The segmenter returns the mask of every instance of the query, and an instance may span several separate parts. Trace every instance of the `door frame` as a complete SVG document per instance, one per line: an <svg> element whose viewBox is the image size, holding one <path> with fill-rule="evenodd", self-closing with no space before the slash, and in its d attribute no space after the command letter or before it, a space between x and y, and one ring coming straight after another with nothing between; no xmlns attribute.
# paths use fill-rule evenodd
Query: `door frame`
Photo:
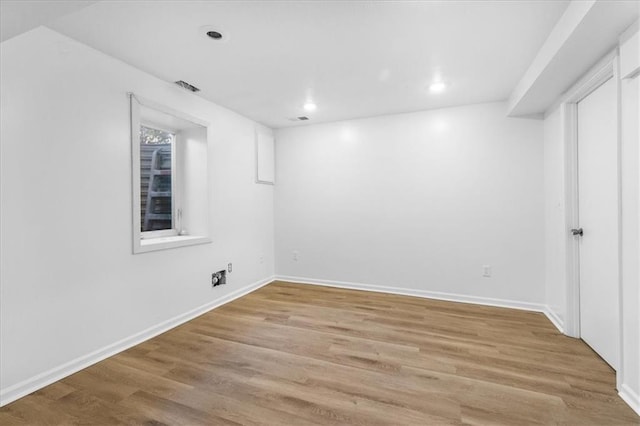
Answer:
<svg viewBox="0 0 640 426"><path fill-rule="evenodd" d="M582 78L570 89L566 93L561 104L561 118L563 126L564 151L565 159L565 180L564 184L565 202L566 256L566 315L564 327L565 334L572 337L580 338L580 297L579 246L578 239L571 235L570 229L579 227L578 194L578 103L611 78L614 79L617 96L616 108L617 132L616 136L617 146L617 193L618 203L617 207L618 225L618 265L619 313L618 326L620 331L617 382L619 383L622 376L622 317L621 248L622 232L621 209L621 175L620 84L618 76L618 55L616 49L605 56Z"/></svg>

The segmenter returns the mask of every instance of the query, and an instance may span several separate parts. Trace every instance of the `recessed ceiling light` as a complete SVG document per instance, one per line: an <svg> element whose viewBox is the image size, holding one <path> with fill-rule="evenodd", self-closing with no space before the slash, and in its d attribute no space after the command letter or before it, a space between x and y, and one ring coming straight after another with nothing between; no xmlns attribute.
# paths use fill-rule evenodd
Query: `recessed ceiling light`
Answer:
<svg viewBox="0 0 640 426"><path fill-rule="evenodd" d="M229 41L230 37L230 33L223 28L217 25L207 25L198 28L198 34L206 36L207 40L211 41L212 40L217 42L215 43L225 43Z"/></svg>
<svg viewBox="0 0 640 426"><path fill-rule="evenodd" d="M314 103L310 101L307 101L303 106L304 110L310 112L312 112L316 110L317 109L317 105Z"/></svg>
<svg viewBox="0 0 640 426"><path fill-rule="evenodd" d="M445 83L440 81L432 83L429 87L429 91L433 93L438 93L443 92L446 88L447 87Z"/></svg>

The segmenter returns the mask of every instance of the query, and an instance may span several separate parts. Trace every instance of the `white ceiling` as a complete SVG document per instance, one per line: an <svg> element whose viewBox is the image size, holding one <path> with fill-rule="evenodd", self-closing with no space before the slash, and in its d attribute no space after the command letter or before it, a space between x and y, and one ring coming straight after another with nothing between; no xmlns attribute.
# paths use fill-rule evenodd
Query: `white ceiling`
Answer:
<svg viewBox="0 0 640 426"><path fill-rule="evenodd" d="M59 17L79 10L96 2L97 1L71 0L50 0L46 1L38 0L0 0L0 41L4 41L10 38L35 28L41 25L44 25Z"/></svg>
<svg viewBox="0 0 640 426"><path fill-rule="evenodd" d="M348 1L209 1L102 1L54 21L48 25L56 30L167 81L184 80L200 88L199 95L273 128L302 124L290 121L291 117L308 115L314 123L500 100L506 100L567 6L568 1L424 1L402 2ZM200 28L209 25L220 28L230 38L224 44L206 37ZM428 84L440 75L450 86L441 94L428 93ZM301 108L308 97L319 105L315 113L307 113Z"/></svg>

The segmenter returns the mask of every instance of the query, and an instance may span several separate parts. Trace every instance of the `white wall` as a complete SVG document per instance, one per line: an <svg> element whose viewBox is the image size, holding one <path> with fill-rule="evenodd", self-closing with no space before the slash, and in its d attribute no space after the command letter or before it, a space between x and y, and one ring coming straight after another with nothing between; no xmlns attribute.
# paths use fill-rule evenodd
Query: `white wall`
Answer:
<svg viewBox="0 0 640 426"><path fill-rule="evenodd" d="M558 326L563 327L566 315L566 297L567 293L566 278L567 234L565 220L565 158L561 109L557 107L552 111L548 112L544 120L544 180L545 202L545 295L550 315L554 318Z"/></svg>
<svg viewBox="0 0 640 426"><path fill-rule="evenodd" d="M178 168L182 173L179 180L182 212L182 225L181 230L191 235L208 235L211 224L209 209L208 178L209 173L208 166L208 152L207 133L205 127L198 127L190 129L181 130L177 146L182 147L177 157L179 164Z"/></svg>
<svg viewBox="0 0 640 426"><path fill-rule="evenodd" d="M622 264L621 272L622 284L621 298L622 304L622 375L619 389L624 399L640 414L640 145L640 75L640 48L639 23L637 22L621 37L620 62L621 82L620 80L621 132L622 240L621 250ZM640 11L640 2L637 7Z"/></svg>
<svg viewBox="0 0 640 426"><path fill-rule="evenodd" d="M638 124L640 120L639 112L640 88L640 76L635 78L621 80L622 142L621 146L622 186L622 269L621 273L622 285L621 311L623 316L622 340L623 344L622 364L623 374L623 383L634 393L638 409L640 409L640 338L640 263L640 229L639 225L640 211L640 181L639 177L640 155L639 143L640 135Z"/></svg>
<svg viewBox="0 0 640 426"><path fill-rule="evenodd" d="M273 275L273 186L255 184L254 122L47 29L41 28L1 43L1 190L0 383L3 401L105 352L90 353L118 346L118 342L206 304L220 300L249 285L262 282ZM131 158L128 90L211 122L209 141L211 222L213 243L203 245L132 255L131 230ZM210 273L223 268L230 262L235 266L226 286L210 288Z"/></svg>
<svg viewBox="0 0 640 426"><path fill-rule="evenodd" d="M544 278L543 126L540 120L505 118L505 103L493 103L276 130L276 271L278 276L391 287L416 292L439 292L472 298L487 298L491 301L512 301L537 305L544 301ZM482 278L482 265L492 265L492 278ZM292 251L298 251L298 261L293 260Z"/></svg>

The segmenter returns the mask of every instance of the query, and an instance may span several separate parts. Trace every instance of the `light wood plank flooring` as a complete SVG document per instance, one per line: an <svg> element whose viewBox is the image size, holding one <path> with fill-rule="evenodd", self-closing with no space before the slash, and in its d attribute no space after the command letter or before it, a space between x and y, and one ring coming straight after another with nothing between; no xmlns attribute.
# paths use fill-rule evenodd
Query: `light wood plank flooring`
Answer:
<svg viewBox="0 0 640 426"><path fill-rule="evenodd" d="M542 314L376 293L276 282L144 343L60 381L0 409L0 424L77 424L218 425L231 424L308 425L442 425L447 424L518 425L533 424L612 425L640 424L640 418L616 395L614 373L584 342L562 336Z"/></svg>

